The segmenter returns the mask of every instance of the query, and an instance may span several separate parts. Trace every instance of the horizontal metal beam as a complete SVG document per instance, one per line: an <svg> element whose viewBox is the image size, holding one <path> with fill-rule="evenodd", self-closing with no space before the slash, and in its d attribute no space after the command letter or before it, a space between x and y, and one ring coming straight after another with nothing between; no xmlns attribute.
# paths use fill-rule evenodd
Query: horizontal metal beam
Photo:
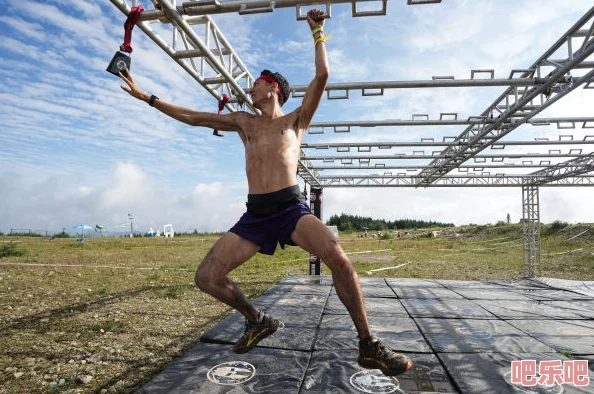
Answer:
<svg viewBox="0 0 594 394"><path fill-rule="evenodd" d="M393 187L400 187L404 188L417 187L429 188L452 187L478 187L482 188L489 187L520 187L532 181L524 175L514 176L513 175L503 176L452 176L448 175L441 178L432 184L422 185L417 184L418 178L415 176L393 176L333 177L330 176L321 178L319 186L324 188L337 187L372 187L376 188ZM594 186L594 176L586 175L584 176L577 176L560 179L549 183L543 184L544 187L590 187Z"/></svg>
<svg viewBox="0 0 594 394"><path fill-rule="evenodd" d="M379 165L347 164L340 165L314 165L309 167L310 170L320 171L335 170L357 170L374 171L395 170L416 171L429 168L431 167L428 165ZM495 169L502 169L511 170L521 168L541 168L551 166L551 163L543 164L512 163L492 164L478 163L475 165L462 165L456 168L463 173L471 170L476 171L481 171ZM346 176L346 174L341 174Z"/></svg>
<svg viewBox="0 0 594 394"><path fill-rule="evenodd" d="M471 116L465 119L457 119L457 114L444 114L441 115L441 119L437 119L429 120L427 114L414 114L412 119L408 120L394 119L390 119L379 121L356 121L312 122L309 129L309 134L320 134L324 132L323 128L333 128L337 133L350 131L350 127L364 127L364 128L377 127L427 126L471 125L476 125L495 124L499 119L482 116ZM536 126L543 126L556 124L558 129L564 129L575 128L577 124L581 124L581 128L594 128L594 117L551 117L549 118L537 118L528 120L524 123Z"/></svg>
<svg viewBox="0 0 594 394"><path fill-rule="evenodd" d="M434 88L473 87L531 86L546 83L546 78L526 78L518 79L514 78L500 79L456 79L453 77L435 77L431 80L390 81L363 82L341 83L330 83L326 86L326 90L328 99L346 99L349 95L332 95L332 92L340 91L345 93L354 90L361 90L364 96L375 96L383 94L383 90L390 89ZM308 85L291 85L291 92L294 97L302 97L302 95L307 89Z"/></svg>
<svg viewBox="0 0 594 394"><path fill-rule="evenodd" d="M195 15L207 15L227 13L237 13L241 15L246 15L272 12L276 9L283 8L296 8L296 19L301 20L306 18L306 12L302 11L301 7L316 6L325 7L325 13L331 17L331 5L340 3L351 4L352 17L375 16L387 15L387 4L388 0L331 0L327 1L315 0L228 0L224 1L214 0L200 0L198 1L187 1L176 7L177 11L182 15L194 16ZM140 21L167 20L167 13L159 9L144 11L140 17ZM380 7L374 10L367 9L363 10L359 9L358 5L363 3L379 3ZM409 4L421 4L438 3L442 0L409 0Z"/></svg>
<svg viewBox="0 0 594 394"><path fill-rule="evenodd" d="M356 148L360 150L366 148L373 148L388 149L396 147L427 147L450 146L458 145L462 142L452 141L446 141L436 142L432 141L406 142L393 141L389 142L371 142L367 143L363 142L341 143L302 143L301 149L313 149L348 148ZM492 145L492 149L502 149L506 146L555 145L594 145L594 135L585 137L581 140L543 140L521 141L502 141Z"/></svg>
<svg viewBox="0 0 594 394"><path fill-rule="evenodd" d="M345 160L349 159L356 160L408 160L435 159L439 155L392 154L393 155L338 155L316 156L307 156L306 159L310 161L331 160ZM511 159L534 158L556 158L579 157L588 157L590 154L572 153L523 153L513 154L485 154L478 156L474 156L473 159L503 159L507 158Z"/></svg>

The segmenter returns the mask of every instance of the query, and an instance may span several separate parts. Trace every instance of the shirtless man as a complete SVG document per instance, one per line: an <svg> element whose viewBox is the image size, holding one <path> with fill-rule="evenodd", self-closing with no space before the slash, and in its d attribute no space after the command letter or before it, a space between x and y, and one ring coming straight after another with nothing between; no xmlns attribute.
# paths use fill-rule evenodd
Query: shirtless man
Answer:
<svg viewBox="0 0 594 394"><path fill-rule="evenodd" d="M249 352L262 339L272 334L278 329L280 322L255 307L227 275L258 252L272 255L277 245L297 245L322 259L330 269L338 296L347 309L356 327L360 341L358 362L362 367L381 369L384 374L392 376L406 372L413 365L406 356L398 354L371 335L358 276L351 263L329 229L313 215L304 202L297 183L297 167L301 143L322 98L329 76L329 70L323 32L324 20L321 10L310 10L306 17L313 35L315 51L315 77L308 86L301 107L286 115L280 110L290 94L289 85L282 75L265 70L248 92L255 107L261 111L261 117L242 111L223 115L195 111L170 104L140 90L129 73L119 75L127 84L122 89L172 118L190 125L225 131L237 132L245 146L246 170L249 188L247 211L234 226L215 243L196 271L195 282L200 289L242 313L246 319L245 332L232 349L238 353Z"/></svg>

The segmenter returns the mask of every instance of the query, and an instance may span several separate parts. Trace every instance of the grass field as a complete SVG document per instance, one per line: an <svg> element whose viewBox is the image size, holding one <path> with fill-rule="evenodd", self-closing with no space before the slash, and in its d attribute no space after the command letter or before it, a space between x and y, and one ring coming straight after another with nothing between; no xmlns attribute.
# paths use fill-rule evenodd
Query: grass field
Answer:
<svg viewBox="0 0 594 394"><path fill-rule="evenodd" d="M10 237L0 237L0 393L127 393L145 382L198 340L201 334L233 311L196 289L193 282L194 270L216 240L215 235L177 238L92 238L81 244L74 239ZM404 239L361 238L358 234L340 234L340 240L360 276L433 278L479 280L517 278L523 276L522 231L520 224L497 226L471 226L442 230L436 239L427 237L431 229L413 231ZM566 227L542 226L542 276L579 280L594 280L594 226L585 224ZM258 255L232 273L232 277L251 299L287 275L308 273L308 255L297 247L277 251L274 257Z"/></svg>

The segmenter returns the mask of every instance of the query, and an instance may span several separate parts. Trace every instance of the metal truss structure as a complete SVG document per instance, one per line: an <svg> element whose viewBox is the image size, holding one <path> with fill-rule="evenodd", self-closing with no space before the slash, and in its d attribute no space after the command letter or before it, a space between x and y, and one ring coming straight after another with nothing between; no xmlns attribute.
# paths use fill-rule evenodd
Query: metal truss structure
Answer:
<svg viewBox="0 0 594 394"><path fill-rule="evenodd" d="M522 185L523 216L522 220L523 224L523 245L524 267L524 277L533 277L536 275L540 276L540 220L539 197L539 187L533 184Z"/></svg>
<svg viewBox="0 0 594 394"><path fill-rule="evenodd" d="M359 82L330 84L326 88L327 100L346 100L354 90L362 96L383 96L385 91L393 89L426 89L502 86L505 91L480 113L461 119L457 113L441 113L438 119L430 119L428 114L414 114L408 120L313 122L308 132L312 134L347 133L356 128L459 126L464 129L458 134L438 141L430 136L419 141L399 141L368 143L330 143L302 144L299 164L299 175L314 188L345 187L522 187L525 230L525 269L530 277L540 265L540 241L538 223L538 188L545 186L594 186L594 132L587 135L588 129L594 129L594 117L538 118L540 113L578 88L594 89L594 8L592 8L531 65L523 69L512 70L507 78L496 79L494 69L470 70L470 79L457 79L452 76L435 76L428 80ZM337 1L301 0L226 0L189 0L176 5L176 0L152 0L156 9L143 11L136 25L215 98L220 101L226 93L230 98L225 107L232 112L244 108L257 114L246 91L253 85L254 78L210 16L223 13L254 14L295 7L297 20L306 19L302 7L322 4L326 13L331 17L333 4L344 3L351 4L353 17L387 15L387 0L341 0ZM521 126L536 128L542 126L556 127L561 134L553 138L536 137L532 140L512 140L506 138ZM171 37L163 38L151 26L152 22L171 27ZM109 0L127 16L137 0L130 5L124 0ZM293 85L292 97L303 97L307 85ZM406 0L409 5L438 3L442 0ZM526 152L529 146L544 146L549 151L537 153ZM577 138L567 132L572 129L580 129L581 137ZM369 4L378 5L377 9L370 9Z"/></svg>

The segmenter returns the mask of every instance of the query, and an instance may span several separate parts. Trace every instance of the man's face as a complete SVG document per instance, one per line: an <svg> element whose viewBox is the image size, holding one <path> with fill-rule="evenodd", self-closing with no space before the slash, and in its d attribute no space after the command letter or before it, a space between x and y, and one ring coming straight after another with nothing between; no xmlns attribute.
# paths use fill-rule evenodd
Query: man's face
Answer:
<svg viewBox="0 0 594 394"><path fill-rule="evenodd" d="M265 101L271 99L275 93L276 87L272 84L263 79L259 78L254 83L253 87L247 91L250 96L251 96L253 104L256 106L259 102Z"/></svg>

